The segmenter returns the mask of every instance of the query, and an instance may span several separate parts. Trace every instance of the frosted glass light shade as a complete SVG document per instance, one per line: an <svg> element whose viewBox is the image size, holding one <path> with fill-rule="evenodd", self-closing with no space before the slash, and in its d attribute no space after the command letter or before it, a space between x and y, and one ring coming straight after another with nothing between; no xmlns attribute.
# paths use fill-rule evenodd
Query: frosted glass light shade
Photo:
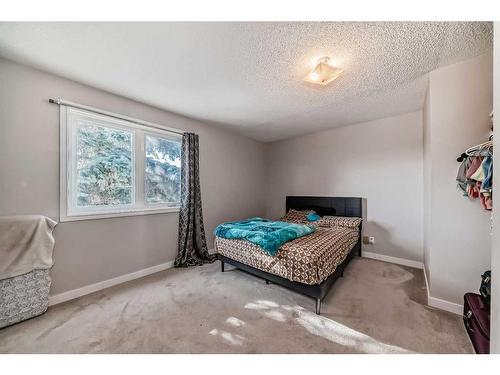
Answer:
<svg viewBox="0 0 500 375"><path fill-rule="evenodd" d="M335 67L329 64L329 57L322 57L318 62L314 69L304 78L304 81L311 83L322 85L326 85L330 83L338 77L343 71L343 70Z"/></svg>

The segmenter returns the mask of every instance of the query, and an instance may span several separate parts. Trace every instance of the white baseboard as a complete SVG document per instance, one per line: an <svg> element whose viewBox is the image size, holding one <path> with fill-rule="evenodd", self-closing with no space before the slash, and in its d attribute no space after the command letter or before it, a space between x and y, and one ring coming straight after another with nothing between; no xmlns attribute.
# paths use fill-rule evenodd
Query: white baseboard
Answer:
<svg viewBox="0 0 500 375"><path fill-rule="evenodd" d="M173 267L174 261L170 261L144 269L103 281L54 295L49 297L49 306L55 305L64 302L89 294L126 282L153 274Z"/></svg>
<svg viewBox="0 0 500 375"><path fill-rule="evenodd" d="M428 302L427 302L429 306L436 308L453 313L459 315L463 315L463 305L455 303L434 297L430 296L430 291L429 284L425 268L424 266L424 276L426 285Z"/></svg>
<svg viewBox="0 0 500 375"><path fill-rule="evenodd" d="M423 269L424 267L423 263L418 261L411 260L395 257L380 254L371 252L368 252L363 250L362 253L362 257L379 260L387 262L406 266L414 268Z"/></svg>
<svg viewBox="0 0 500 375"><path fill-rule="evenodd" d="M463 305L454 303L452 302L433 297L429 295L428 296L428 305L432 307L436 308L453 313L458 315L462 315L463 313Z"/></svg>

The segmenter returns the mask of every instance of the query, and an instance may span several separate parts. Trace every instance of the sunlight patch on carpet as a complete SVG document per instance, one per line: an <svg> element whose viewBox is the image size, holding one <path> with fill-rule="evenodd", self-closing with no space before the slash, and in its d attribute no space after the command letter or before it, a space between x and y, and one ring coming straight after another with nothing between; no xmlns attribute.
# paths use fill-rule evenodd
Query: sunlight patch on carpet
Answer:
<svg viewBox="0 0 500 375"><path fill-rule="evenodd" d="M232 316L226 319L226 321L227 323L232 325L236 327L240 327L245 325L246 323L243 321L235 317Z"/></svg>
<svg viewBox="0 0 500 375"><path fill-rule="evenodd" d="M266 317L281 322L285 322L290 319L295 322L312 334L323 338L333 343L348 347L351 347L361 352L378 354L385 353L412 353L412 351L396 346L383 343L369 336L323 316L318 315L298 305L293 306L287 305L279 305L271 301L257 300L257 301L245 304L245 308L257 311Z"/></svg>
<svg viewBox="0 0 500 375"><path fill-rule="evenodd" d="M245 340L245 337L225 331L220 331L217 329L213 329L208 333L211 334L209 335L222 337L225 341L232 345L237 346L241 346Z"/></svg>

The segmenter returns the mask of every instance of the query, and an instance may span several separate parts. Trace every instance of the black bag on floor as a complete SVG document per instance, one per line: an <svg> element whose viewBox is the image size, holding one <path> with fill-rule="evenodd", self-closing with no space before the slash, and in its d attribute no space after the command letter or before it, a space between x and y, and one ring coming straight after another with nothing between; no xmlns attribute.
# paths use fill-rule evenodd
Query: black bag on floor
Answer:
<svg viewBox="0 0 500 375"><path fill-rule="evenodd" d="M484 301L481 295L473 293L466 293L464 296L464 313L463 318L465 327L477 354L489 354L490 350L490 307Z"/></svg>
<svg viewBox="0 0 500 375"><path fill-rule="evenodd" d="M479 290L481 295L483 298L484 302L490 305L490 301L491 297L490 292L491 294L490 288L491 290L491 271L487 271L481 276L482 278L481 285Z"/></svg>

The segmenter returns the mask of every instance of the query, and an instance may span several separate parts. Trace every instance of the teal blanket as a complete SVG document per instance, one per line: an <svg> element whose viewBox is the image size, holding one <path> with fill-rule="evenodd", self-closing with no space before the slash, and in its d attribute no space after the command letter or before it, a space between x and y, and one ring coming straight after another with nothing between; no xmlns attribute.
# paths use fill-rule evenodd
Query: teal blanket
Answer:
<svg viewBox="0 0 500 375"><path fill-rule="evenodd" d="M315 231L315 227L307 225L296 224L279 221L272 221L257 217L241 221L224 223L217 226L214 232L215 236L228 239L245 239L259 246L268 254L272 256L276 255L280 247L285 243L306 235L313 233Z"/></svg>

